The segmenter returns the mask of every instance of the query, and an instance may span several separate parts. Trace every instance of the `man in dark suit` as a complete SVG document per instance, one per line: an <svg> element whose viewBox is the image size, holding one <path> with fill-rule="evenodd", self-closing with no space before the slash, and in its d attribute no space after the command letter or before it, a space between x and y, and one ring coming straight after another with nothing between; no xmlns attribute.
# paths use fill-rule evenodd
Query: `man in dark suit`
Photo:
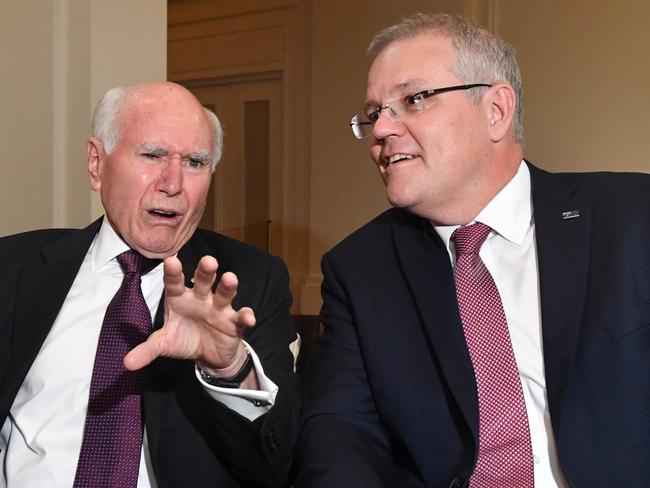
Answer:
<svg viewBox="0 0 650 488"><path fill-rule="evenodd" d="M197 230L215 166L221 155L222 131L216 115L204 109L189 91L174 83L154 83L110 90L100 102L93 120L93 135L88 142L88 166L92 188L100 192L106 215L83 230L41 230L0 239L3 273L0 282L0 417L2 424L0 447L3 469L0 486L105 486L171 487L188 486L286 486L296 432L299 403L290 347L296 338L289 315L290 298L287 269L281 260L213 232ZM130 345L129 353L109 360L117 364L118 378L94 399L95 382L112 373L102 370L104 333L116 312L109 312L132 272L122 255L146 264L138 287L127 299L142 305L138 312L155 331ZM137 391L133 385L115 397L112 389L143 371ZM127 395L137 402L126 418L116 412ZM138 323L128 312L116 335L127 338L132 323ZM127 459L123 445L138 437L134 459ZM136 422L133 437L120 434L122 427ZM114 403L100 403L103 395Z"/></svg>
<svg viewBox="0 0 650 488"><path fill-rule="evenodd" d="M493 34L465 20L441 14L418 14L378 34L368 50L375 57L369 73L366 105L350 124L357 138L369 137L371 157L378 166L393 208L359 229L323 257L323 322L325 329L305 387L303 421L297 448L297 486L400 487L595 487L650 486L650 263L650 174L549 174L524 161L520 74L511 48ZM467 244L480 233L477 248Z"/></svg>

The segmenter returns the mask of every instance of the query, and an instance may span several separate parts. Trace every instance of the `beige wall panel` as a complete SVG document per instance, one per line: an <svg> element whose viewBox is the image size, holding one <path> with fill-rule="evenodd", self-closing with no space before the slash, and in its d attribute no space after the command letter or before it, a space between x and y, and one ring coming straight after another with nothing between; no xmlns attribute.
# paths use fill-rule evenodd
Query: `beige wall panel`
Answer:
<svg viewBox="0 0 650 488"><path fill-rule="evenodd" d="M91 31L91 4L85 0L54 1L55 11L54 33L53 40L54 60L53 64L54 78L52 94L54 106L54 117L53 121L54 141L53 163L55 216L52 223L53 227L83 227L89 222L91 214L91 203L86 166L86 137L89 132L89 122L91 107L91 73L89 68L93 43L89 42Z"/></svg>
<svg viewBox="0 0 650 488"><path fill-rule="evenodd" d="M3 0L0 15L0 88L1 92L0 129L0 236L35 228L51 226L52 221L52 116L53 112L52 91L52 7L50 3L39 0Z"/></svg>
<svg viewBox="0 0 650 488"><path fill-rule="evenodd" d="M38 228L57 226L82 226L103 212L99 200L89 189L86 173L85 141L93 106L106 89L114 85L166 78L166 0L160 0L49 0L3 0L0 21L0 61L3 67L0 88L3 94L0 124L0 235Z"/></svg>
<svg viewBox="0 0 650 488"><path fill-rule="evenodd" d="M91 75L91 109L109 88L119 85L128 85L141 82L166 80L167 74L166 62L167 58L167 5L165 0L92 0L91 25L91 58L89 67ZM91 192L91 218L96 218L104 212L97 193Z"/></svg>
<svg viewBox="0 0 650 488"><path fill-rule="evenodd" d="M146 81L157 81L166 79L167 30L166 25L166 0L92 0L91 35L92 56L91 65L93 97L100 96L109 88L118 84L126 85Z"/></svg>
<svg viewBox="0 0 650 488"><path fill-rule="evenodd" d="M603 0L582 0L508 1L500 0L498 7L498 29L516 48L524 80L525 102L524 122L526 127L527 157L546 169L557 171L624 170L650 172L650 139L648 135L650 103L650 3L645 0L626 0L622 2Z"/></svg>

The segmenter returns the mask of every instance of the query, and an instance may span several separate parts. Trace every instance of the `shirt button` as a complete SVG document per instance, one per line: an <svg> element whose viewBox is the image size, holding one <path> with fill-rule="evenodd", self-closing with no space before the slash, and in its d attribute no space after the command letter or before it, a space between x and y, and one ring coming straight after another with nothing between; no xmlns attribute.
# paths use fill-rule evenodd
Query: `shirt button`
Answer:
<svg viewBox="0 0 650 488"><path fill-rule="evenodd" d="M534 464L539 464L540 460L538 456L537 455L533 455L533 458Z"/></svg>

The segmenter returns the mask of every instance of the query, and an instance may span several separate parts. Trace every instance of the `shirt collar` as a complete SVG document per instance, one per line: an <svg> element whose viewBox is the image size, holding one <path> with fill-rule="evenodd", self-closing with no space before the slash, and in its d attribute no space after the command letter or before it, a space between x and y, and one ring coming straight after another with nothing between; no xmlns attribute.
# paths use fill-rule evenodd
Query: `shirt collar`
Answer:
<svg viewBox="0 0 650 488"><path fill-rule="evenodd" d="M518 171L508 184L486 205L471 223L478 222L484 223L501 236L517 245L521 245L532 222L531 184L529 168L522 160ZM433 227L440 236L448 249L450 249L450 240L453 233L460 225Z"/></svg>
<svg viewBox="0 0 650 488"><path fill-rule="evenodd" d="M115 231L105 216L99 231L91 247L91 269L93 272L101 268L107 264L117 256L123 252L129 250L130 248Z"/></svg>

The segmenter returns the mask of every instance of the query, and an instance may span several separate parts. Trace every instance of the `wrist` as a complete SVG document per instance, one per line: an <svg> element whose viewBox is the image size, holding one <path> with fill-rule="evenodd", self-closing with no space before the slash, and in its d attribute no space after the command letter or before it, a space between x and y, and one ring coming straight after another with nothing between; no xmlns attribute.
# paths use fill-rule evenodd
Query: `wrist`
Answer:
<svg viewBox="0 0 650 488"><path fill-rule="evenodd" d="M211 368L203 365L197 361L196 365L201 378L207 383L214 386L229 388L239 388L250 374L254 367L253 360L247 348L242 345L236 357L235 361L225 368Z"/></svg>
<svg viewBox="0 0 650 488"><path fill-rule="evenodd" d="M228 365L223 367L214 367L203 361L199 360L196 361L197 366L211 377L220 378L228 378L234 376L239 371L246 361L249 354L247 349L244 345L242 341L240 341L237 351Z"/></svg>

